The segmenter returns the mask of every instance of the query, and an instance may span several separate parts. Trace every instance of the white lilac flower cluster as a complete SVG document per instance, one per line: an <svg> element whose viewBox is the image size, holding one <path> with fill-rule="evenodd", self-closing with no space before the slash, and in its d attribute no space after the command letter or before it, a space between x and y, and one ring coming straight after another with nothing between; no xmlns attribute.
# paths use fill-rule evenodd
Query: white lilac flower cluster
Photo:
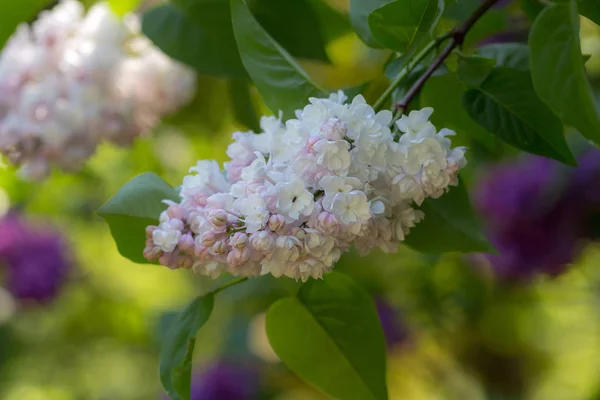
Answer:
<svg viewBox="0 0 600 400"><path fill-rule="evenodd" d="M349 104L341 91L325 99L311 98L308 106L296 112L297 118L284 122L274 117L262 117L260 134L236 132L227 152L231 159L222 174L216 161L199 161L184 179L180 193L181 203L166 201L168 208L160 215L160 225L147 227L144 257L172 268L193 268L196 272L213 277L225 271L237 276L271 274L277 277L284 275L296 279L318 278L333 268L335 262L353 245L363 254L376 247L392 252L410 231L425 215L413 205L420 205L427 197L438 198L457 182L458 170L466 164L464 147L451 148L451 130L443 129L438 132L429 119L433 109L427 108L402 116L391 131L392 115L390 111L375 112L360 95Z"/></svg>
<svg viewBox="0 0 600 400"><path fill-rule="evenodd" d="M42 12L37 20L30 26L22 24L7 43L0 56L0 152L15 164L21 166L21 175L33 179L43 178L53 165L68 171L78 170L102 140L106 140L124 146L156 125L162 116L174 111L192 98L195 91L195 72L170 59L141 34L139 18L131 13L121 20L112 12L107 3L97 3L86 13L81 3L75 0L62 0L54 9Z"/></svg>

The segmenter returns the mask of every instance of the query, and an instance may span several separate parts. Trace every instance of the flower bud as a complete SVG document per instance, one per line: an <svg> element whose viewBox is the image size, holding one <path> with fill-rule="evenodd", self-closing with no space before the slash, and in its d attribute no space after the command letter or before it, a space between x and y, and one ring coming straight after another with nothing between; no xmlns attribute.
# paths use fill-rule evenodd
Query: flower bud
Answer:
<svg viewBox="0 0 600 400"><path fill-rule="evenodd" d="M228 249L228 246L226 242L221 240L219 241L217 241L212 247L212 252L215 254L223 254L227 253Z"/></svg>
<svg viewBox="0 0 600 400"><path fill-rule="evenodd" d="M323 124L320 131L323 136L329 140L335 141L338 140L342 140L346 135L347 131L347 127L345 123L336 118L331 118Z"/></svg>
<svg viewBox="0 0 600 400"><path fill-rule="evenodd" d="M193 251L194 245L194 239L191 233L187 233L183 235L182 235L180 239L179 240L178 247L181 251L185 252L189 252Z"/></svg>
<svg viewBox="0 0 600 400"><path fill-rule="evenodd" d="M247 234L240 232L236 232L233 236L230 241L230 245L234 248L238 249L242 249L246 247L248 242L248 238Z"/></svg>
<svg viewBox="0 0 600 400"><path fill-rule="evenodd" d="M228 214L223 210L211 210L208 214L208 220L211 225L218 231L225 231L227 227L228 219Z"/></svg>
<svg viewBox="0 0 600 400"><path fill-rule="evenodd" d="M161 255L162 251L159 247L155 246L151 243L147 244L143 252L143 255L145 259L152 262L157 260Z"/></svg>
<svg viewBox="0 0 600 400"><path fill-rule="evenodd" d="M332 213L327 212L323 211L325 212L321 212L317 218L315 225L315 228L327 234L332 234L336 233L339 229L339 225L335 217Z"/></svg>
<svg viewBox="0 0 600 400"><path fill-rule="evenodd" d="M250 241L252 246L257 250L261 252L268 253L273 249L275 242L274 235L267 231L258 231L251 235Z"/></svg>
<svg viewBox="0 0 600 400"><path fill-rule="evenodd" d="M167 223L171 228L175 230L180 231L184 230L185 226L185 224L181 220L173 218L174 219L170 219Z"/></svg>
<svg viewBox="0 0 600 400"><path fill-rule="evenodd" d="M269 219L268 226L270 230L279 234L283 234L285 227L285 221L284 217L278 214L273 214Z"/></svg>
<svg viewBox="0 0 600 400"><path fill-rule="evenodd" d="M167 267L171 269L176 269L178 268L177 263L177 256L176 254L171 252L172 253L164 253L161 257L160 255L159 262L160 264Z"/></svg>
<svg viewBox="0 0 600 400"><path fill-rule="evenodd" d="M185 219L185 209L178 204L172 204L174 205L170 205L166 211L167 211L167 215L171 218L173 218L181 220Z"/></svg>
<svg viewBox="0 0 600 400"><path fill-rule="evenodd" d="M200 238L200 244L203 246L208 248L213 246L217 240L215 233L212 231L208 231L204 233L203 233Z"/></svg>
<svg viewBox="0 0 600 400"><path fill-rule="evenodd" d="M147 226L145 230L146 236L147 238L151 238L153 234L154 230L155 230L159 227L155 226Z"/></svg>
<svg viewBox="0 0 600 400"><path fill-rule="evenodd" d="M290 234L291 235L296 237L300 240L304 240L306 234L305 230L299 227L295 227L291 229Z"/></svg>
<svg viewBox="0 0 600 400"><path fill-rule="evenodd" d="M235 268L240 266L247 262L250 258L251 252L247 247L243 249L235 249L228 254L227 259L228 264L231 268Z"/></svg>

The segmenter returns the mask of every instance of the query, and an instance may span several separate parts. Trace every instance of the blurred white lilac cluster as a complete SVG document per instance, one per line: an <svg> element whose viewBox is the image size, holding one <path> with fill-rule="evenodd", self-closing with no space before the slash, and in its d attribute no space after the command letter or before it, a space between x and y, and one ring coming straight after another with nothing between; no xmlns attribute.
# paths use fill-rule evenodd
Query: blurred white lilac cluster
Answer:
<svg viewBox="0 0 600 400"><path fill-rule="evenodd" d="M0 152L17 165L25 178L36 179L45 177L53 165L68 171L78 170L100 143L105 140L124 146L153 127L166 114L171 113L190 100L195 93L195 73L187 67L169 58L141 34L139 18L131 13L122 20L114 14L107 3L97 3L86 13L81 3L75 0L63 0L51 10L42 12L31 26L22 23L7 43L0 56Z"/></svg>
<svg viewBox="0 0 600 400"><path fill-rule="evenodd" d="M464 147L451 148L451 130L443 129L438 132L429 119L433 109L427 108L402 116L391 131L392 115L390 111L375 112L360 95L350 103L341 91L326 99L312 98L305 108L296 112L297 118L284 122L274 117L262 117L260 134L236 132L227 152L231 159L222 174L216 161L199 161L184 179L180 193L180 204L167 201L168 209L161 214L159 226L148 226L144 257L172 268L193 268L196 272L214 277L225 271L237 276L271 274L277 277L284 275L296 279L318 278L333 268L335 262L354 245L363 254L377 247L392 252L424 215L413 207L429 197L438 198L457 183L458 170L466 164Z"/></svg>

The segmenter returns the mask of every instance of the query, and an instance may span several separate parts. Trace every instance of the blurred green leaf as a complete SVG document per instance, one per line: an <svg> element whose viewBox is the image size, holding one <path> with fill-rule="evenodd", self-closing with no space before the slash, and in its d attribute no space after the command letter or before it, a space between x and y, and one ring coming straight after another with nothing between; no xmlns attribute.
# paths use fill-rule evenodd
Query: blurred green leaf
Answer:
<svg viewBox="0 0 600 400"><path fill-rule="evenodd" d="M250 83L244 80L231 80L229 83L229 87L235 116L238 121L255 132L260 132L260 127L257 112L252 102L250 91Z"/></svg>
<svg viewBox="0 0 600 400"><path fill-rule="evenodd" d="M325 50L325 42L320 27L320 23L314 10L308 0L247 0L248 7L258 22L280 45L291 53L294 57L327 61L329 60Z"/></svg>
<svg viewBox="0 0 600 400"><path fill-rule="evenodd" d="M424 37L428 35L435 26L444 10L444 0L397 0L374 10L368 17L368 22L373 36L379 43L388 48L401 52L405 52L415 43Z"/></svg>
<svg viewBox="0 0 600 400"><path fill-rule="evenodd" d="M149 263L143 256L143 250L145 246L145 230L148 225L157 225L160 214L168 206L161 201L166 200L178 201L179 197L177 192L168 184L154 173L149 172L137 176L128 182L105 204L97 212L108 224L120 254L132 261L138 263Z"/></svg>
<svg viewBox="0 0 600 400"><path fill-rule="evenodd" d="M372 12L378 8L392 2L394 0L350 0L349 15L352 26L359 37L364 43L371 47L381 48L381 44L375 39L371 32L371 29L369 25L369 17Z"/></svg>
<svg viewBox="0 0 600 400"><path fill-rule="evenodd" d="M0 48L2 48L6 42L15 31L15 30L20 23L30 21L37 13L43 9L46 4L50 3L50 0L22 0L20 1L6 1L2 2L2 10L0 13Z"/></svg>
<svg viewBox="0 0 600 400"><path fill-rule="evenodd" d="M594 22L595 24L600 25L600 0L577 0L577 7L580 14Z"/></svg>
<svg viewBox="0 0 600 400"><path fill-rule="evenodd" d="M530 21L534 21L538 14L545 8L545 4L543 4L538 0L521 0L521 7L523 11L527 16Z"/></svg>
<svg viewBox="0 0 600 400"><path fill-rule="evenodd" d="M182 312L172 319L170 327L162 343L160 359L160 379L171 400L190 400L192 357L195 345L195 336L199 330L206 322L210 316L213 309L214 301L213 293L198 297L187 306Z"/></svg>
<svg viewBox="0 0 600 400"><path fill-rule="evenodd" d="M579 19L575 2L556 4L547 7L538 16L532 27L529 40L531 51L531 66L533 82L536 91L540 97L558 116L565 124L573 126L586 138L600 145L600 119L597 113L592 92L586 77L583 59L581 55L579 37Z"/></svg>
<svg viewBox="0 0 600 400"><path fill-rule="evenodd" d="M153 8L143 14L142 27L143 33L151 39L153 43L169 56L194 68L200 73L213 75L243 78L247 76L241 61L233 33L230 16L229 2L221 0L179 0L178 4L167 4Z"/></svg>
<svg viewBox="0 0 600 400"><path fill-rule="evenodd" d="M527 152L556 159L570 165L577 165L564 137L563 126L559 120L552 112L536 95L528 72L503 67L495 69L479 88L468 90L463 96L463 105L472 119L493 134L507 143Z"/></svg>
<svg viewBox="0 0 600 400"><path fill-rule="evenodd" d="M333 398L348 400L380 400L387 399L386 377L386 348L384 335L372 299L349 278L342 274L333 272L324 276L323 280L311 280L304 284L296 296L282 299L273 304L267 312L266 321L267 334L271 345L279 357L298 376Z"/></svg>
<svg viewBox="0 0 600 400"><path fill-rule="evenodd" d="M518 43L500 43L498 44L493 44L482 46L477 50L477 54L483 57L492 58L496 60L495 67L508 67L529 72L530 66L529 48L527 45Z"/></svg>
<svg viewBox="0 0 600 400"><path fill-rule="evenodd" d="M325 96L325 92L316 85L285 49L280 46L260 25L252 15L244 0L231 0L231 8L234 31L244 66L261 94L264 101L275 114L282 110L285 118L290 118L294 116L294 110L302 108L306 105L309 97Z"/></svg>
<svg viewBox="0 0 600 400"><path fill-rule="evenodd" d="M112 9L117 15L122 16L126 14L135 10L139 4L139 0L109 0L109 3Z"/></svg>
<svg viewBox="0 0 600 400"><path fill-rule="evenodd" d="M328 0L308 0L316 14L320 24L322 34L327 42L335 39L351 31L352 31L348 15L339 11L331 6Z"/></svg>
<svg viewBox="0 0 600 400"><path fill-rule="evenodd" d="M458 63L458 70L457 72L460 79L468 85L474 87L478 87L489 75L496 64L496 59L480 56L465 56L459 54Z"/></svg>
<svg viewBox="0 0 600 400"><path fill-rule="evenodd" d="M404 243L416 250L425 253L432 253L459 252L463 253L478 252L487 252L494 251L493 247L482 234L480 224L473 211L463 182L461 181L457 187L451 187L449 192L437 199L426 199L420 208L425 214L424 220L418 223L407 236Z"/></svg>
<svg viewBox="0 0 600 400"><path fill-rule="evenodd" d="M471 119L462 106L461 97L466 89L465 84L459 80L456 74L449 73L444 75L431 77L424 86L420 97L421 107L433 107L435 111L431 116L431 121L437 126L443 126L456 131L459 136L470 137L490 150L494 150L496 140L493 135Z"/></svg>

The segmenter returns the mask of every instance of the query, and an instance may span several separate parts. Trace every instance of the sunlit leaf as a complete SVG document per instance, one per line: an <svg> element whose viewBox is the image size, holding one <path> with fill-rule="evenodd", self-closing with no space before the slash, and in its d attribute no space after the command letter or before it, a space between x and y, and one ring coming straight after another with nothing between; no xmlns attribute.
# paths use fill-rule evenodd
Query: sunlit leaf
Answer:
<svg viewBox="0 0 600 400"><path fill-rule="evenodd" d="M109 0L109 4L113 10L117 15L122 16L130 12L134 12L140 0Z"/></svg>
<svg viewBox="0 0 600 400"><path fill-rule="evenodd" d="M143 256L145 244L145 228L150 225L156 225L161 212L168 207L161 201L166 200L178 201L179 197L177 192L163 180L155 174L150 172L139 175L127 183L105 204L97 212L108 224L120 254L134 262L141 263L148 263Z"/></svg>
<svg viewBox="0 0 600 400"><path fill-rule="evenodd" d="M387 399L386 379L386 354L385 339L372 299L348 277L335 272L326 275L323 280L311 280L302 286L297 296L282 299L273 304L268 310L266 320L267 334L271 345L281 360L299 377L335 399L354 400L380 400Z"/></svg>

